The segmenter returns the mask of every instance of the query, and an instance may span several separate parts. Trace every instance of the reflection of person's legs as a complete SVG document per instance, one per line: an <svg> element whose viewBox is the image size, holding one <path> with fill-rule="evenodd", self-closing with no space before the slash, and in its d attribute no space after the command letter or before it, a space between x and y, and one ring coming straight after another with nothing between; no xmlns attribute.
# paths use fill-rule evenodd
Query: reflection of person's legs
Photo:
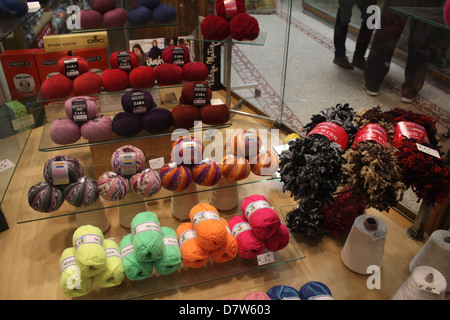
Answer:
<svg viewBox="0 0 450 320"><path fill-rule="evenodd" d="M367 21L370 16L371 15L367 12L367 8L372 5L376 5L378 1L374 0L356 0L356 4L361 12L361 24L358 35L354 54L352 64L356 67L363 69L365 68L365 56L367 49L369 45L373 30L368 28Z"/></svg>
<svg viewBox="0 0 450 320"><path fill-rule="evenodd" d="M333 62L342 67L348 69L353 69L353 66L349 62L346 57L346 48L345 44L347 36L348 31L348 27L351 19L352 13L352 9L354 4L354 0L339 0L339 6L336 18L334 30L334 38L335 54L335 58Z"/></svg>

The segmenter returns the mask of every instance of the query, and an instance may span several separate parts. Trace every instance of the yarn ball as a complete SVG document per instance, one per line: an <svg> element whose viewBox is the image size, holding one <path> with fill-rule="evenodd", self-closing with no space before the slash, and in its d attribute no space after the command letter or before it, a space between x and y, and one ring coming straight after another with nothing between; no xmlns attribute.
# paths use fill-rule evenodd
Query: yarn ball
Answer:
<svg viewBox="0 0 450 320"><path fill-rule="evenodd" d="M101 77L102 79L103 88L108 91L111 92L119 91L123 90L128 87L129 81L128 76L128 72L125 71L120 69L107 69L105 70L104 70Z"/></svg>
<svg viewBox="0 0 450 320"><path fill-rule="evenodd" d="M71 205L77 207L87 207L91 205L96 202L99 197L99 193L98 188L97 181L89 177L80 177L77 181L70 184L64 188L64 197L67 202Z"/></svg>
<svg viewBox="0 0 450 320"><path fill-rule="evenodd" d="M114 0L89 0L90 6L91 4L92 9L96 10L102 13L103 13L107 12L116 8L116 1Z"/></svg>
<svg viewBox="0 0 450 320"><path fill-rule="evenodd" d="M59 261L61 269L60 282L60 288L63 294L69 297L79 297L87 295L91 291L93 287L93 277L80 277L73 275L77 273L78 267L75 258L75 247L70 247L63 250Z"/></svg>
<svg viewBox="0 0 450 320"><path fill-rule="evenodd" d="M102 13L96 10L90 9L82 9L78 14L78 20L79 18L81 28L86 30L89 29L95 29L101 27L103 23L103 17Z"/></svg>
<svg viewBox="0 0 450 320"><path fill-rule="evenodd" d="M131 51L119 51L111 54L109 61L110 61L111 68L116 69L120 69L124 70L128 72L135 68L139 67L139 61L135 53Z"/></svg>
<svg viewBox="0 0 450 320"><path fill-rule="evenodd" d="M122 95L121 100L121 104L124 111L130 113L141 114L145 113L155 107L156 105L150 92L144 90L134 89L126 92Z"/></svg>
<svg viewBox="0 0 450 320"><path fill-rule="evenodd" d="M258 155L260 149L262 145L261 139L259 137L255 132L240 129L231 137L230 142L230 146L233 151L237 156L242 157L249 157L250 159L257 155Z"/></svg>
<svg viewBox="0 0 450 320"><path fill-rule="evenodd" d="M265 247L269 250L275 252L283 249L289 244L290 240L290 233L288 228L284 224L280 224L280 225L276 232L275 232L267 239L265 239Z"/></svg>
<svg viewBox="0 0 450 320"><path fill-rule="evenodd" d="M191 169L192 177L195 183L204 186L212 186L218 183L222 176L220 167L216 161L212 159L205 159L199 164L194 164Z"/></svg>
<svg viewBox="0 0 450 320"><path fill-rule="evenodd" d="M143 129L142 117L138 114L134 114L126 112L118 112L114 117L112 121L112 126L113 132L122 137L131 137L136 135L142 131Z"/></svg>
<svg viewBox="0 0 450 320"><path fill-rule="evenodd" d="M57 69L59 73L64 75L72 79L90 70L89 64L88 64L87 60L81 57L77 56L67 56L60 58L57 62Z"/></svg>
<svg viewBox="0 0 450 320"><path fill-rule="evenodd" d="M213 261L217 263L222 263L233 259L238 253L238 246L237 242L235 238L232 234L227 221L223 218L221 218L222 223L223 223L226 228L227 232L227 240L225 244L217 249L211 251L210 254Z"/></svg>
<svg viewBox="0 0 450 320"><path fill-rule="evenodd" d="M193 136L181 136L176 140L172 143L171 160L172 162L176 162L178 164L183 164L187 165L200 163L203 157L203 152L204 148L201 140Z"/></svg>
<svg viewBox="0 0 450 320"><path fill-rule="evenodd" d="M169 63L166 63L159 65L155 68L156 74L156 80L160 86L168 85L174 85L181 84L183 81L183 69L181 66Z"/></svg>
<svg viewBox="0 0 450 320"><path fill-rule="evenodd" d="M129 77L129 83L132 88L137 89L144 89L154 87L156 79L156 72L154 68L149 66L140 66L136 68L135 68L130 72Z"/></svg>
<svg viewBox="0 0 450 320"><path fill-rule="evenodd" d="M133 236L133 246L136 257L139 261L148 262L152 262L161 258L164 246L163 237L161 231L160 221L155 213L149 211L145 211L137 214L131 221L131 228Z"/></svg>
<svg viewBox="0 0 450 320"><path fill-rule="evenodd" d="M155 171L149 168L143 170L143 171L132 176L129 181L131 191L135 192L135 193L144 197L150 197L156 194L160 191L161 187L161 180L159 174Z"/></svg>
<svg viewBox="0 0 450 320"><path fill-rule="evenodd" d="M71 144L77 142L81 138L81 134L79 125L73 121L69 119L57 119L52 122L49 129L49 134L52 141L57 144L62 145Z"/></svg>
<svg viewBox="0 0 450 320"><path fill-rule="evenodd" d="M67 97L72 93L73 87L73 83L71 79L66 76L62 74L56 74L44 80L42 84L41 89L44 99L48 100L57 99L61 99Z"/></svg>
<svg viewBox="0 0 450 320"><path fill-rule="evenodd" d="M90 225L84 225L77 228L74 233L72 239L72 244L75 248L75 260L80 269L81 277L91 277L102 272L106 267L106 253L103 246L104 236L102 232L98 227Z"/></svg>
<svg viewBox="0 0 450 320"><path fill-rule="evenodd" d="M449 25L450 27L450 1L448 0L447 0L445 4L444 3L443 11L444 19L448 27Z"/></svg>
<svg viewBox="0 0 450 320"><path fill-rule="evenodd" d="M229 121L231 114L229 109L227 105L223 104L219 104L215 105L211 104L208 104L200 108L200 114L202 122L209 125L219 125L224 124Z"/></svg>
<svg viewBox="0 0 450 320"><path fill-rule="evenodd" d="M114 171L119 174L126 176L141 172L145 168L146 162L146 157L143 151L140 149L131 145L124 145L114 151L111 157L111 165ZM131 160L131 157L134 157L134 164Z"/></svg>
<svg viewBox="0 0 450 320"><path fill-rule="evenodd" d="M65 162L67 166L67 172L69 183L76 182L78 178L84 177L84 167L80 164L78 160L72 157L63 155L58 155L60 156L55 156L47 160L44 166L43 171L43 175L46 181L47 182L53 185L57 185L57 181L54 179L54 175L53 168L59 165L57 163Z"/></svg>
<svg viewBox="0 0 450 320"><path fill-rule="evenodd" d="M269 150L262 152L257 155L252 159L250 161L252 171L255 175L264 176L271 176L278 171L279 165L279 159L277 155L274 151Z"/></svg>
<svg viewBox="0 0 450 320"><path fill-rule="evenodd" d="M136 25L145 25L149 23L149 22L153 20L153 11L148 8L144 6L140 5L137 5L128 10L128 20L131 24Z"/></svg>
<svg viewBox="0 0 450 320"><path fill-rule="evenodd" d="M162 56L164 63L169 63L178 65L182 66L190 62L190 54L189 49L187 46L183 45L173 45L164 49Z"/></svg>
<svg viewBox="0 0 450 320"><path fill-rule="evenodd" d="M161 1L159 0L137 0L136 3L138 5L144 6L150 9L150 10L154 10L155 8L159 6Z"/></svg>
<svg viewBox="0 0 450 320"><path fill-rule="evenodd" d="M82 96L93 95L99 93L102 89L103 84L101 76L91 71L88 71L76 77L73 81L73 93L78 96Z"/></svg>
<svg viewBox="0 0 450 320"><path fill-rule="evenodd" d="M80 130L81 136L89 141L99 141L104 140L111 136L113 132L112 127L112 121L110 117L101 115L94 118L82 124Z"/></svg>
<svg viewBox="0 0 450 320"><path fill-rule="evenodd" d="M98 274L93 277L94 283L101 288L108 288L112 287L117 286L122 283L125 276L119 245L115 241L111 239L104 239L103 244L106 255L105 270Z"/></svg>
<svg viewBox="0 0 450 320"><path fill-rule="evenodd" d="M209 259L209 253L200 246L197 240L196 233L193 224L190 222L184 222L178 226L176 231L179 243L180 251L182 258L183 264L191 268L200 268L205 265L206 265Z"/></svg>
<svg viewBox="0 0 450 320"><path fill-rule="evenodd" d="M184 104L188 105L192 105L200 107L210 104L212 96L212 91L210 87L206 82L202 81L192 81L187 83L182 87L181 94L181 99Z"/></svg>
<svg viewBox="0 0 450 320"><path fill-rule="evenodd" d="M123 264L125 276L129 279L133 281L139 281L145 279L149 277L153 274L153 262L142 262L137 259L133 247L133 234L129 233L122 238L119 245L120 247Z"/></svg>
<svg viewBox="0 0 450 320"><path fill-rule="evenodd" d="M271 299L266 293L258 291L253 291L245 295L242 299L243 300L271 300Z"/></svg>
<svg viewBox="0 0 450 320"><path fill-rule="evenodd" d="M324 284L318 281L310 281L302 286L299 290L299 296L301 300L333 300L332 294L329 288Z"/></svg>
<svg viewBox="0 0 450 320"><path fill-rule="evenodd" d="M283 140L283 144L287 144L290 140L301 139L301 136L299 134L295 133L290 133L292 134L288 134Z"/></svg>
<svg viewBox="0 0 450 320"><path fill-rule="evenodd" d="M127 11L123 8L118 8L105 12L103 15L103 21L106 27L109 28L115 28L124 26L127 22L128 18L128 15Z"/></svg>
<svg viewBox="0 0 450 320"><path fill-rule="evenodd" d="M237 181L245 179L250 175L251 171L251 167L247 159L231 154L227 154L223 159L221 164L220 164L222 176L227 179L233 181Z"/></svg>
<svg viewBox="0 0 450 320"><path fill-rule="evenodd" d="M46 182L41 182L34 185L29 189L28 194L28 202L30 206L35 210L41 212L52 212L58 210L64 202L64 196L62 190Z"/></svg>
<svg viewBox="0 0 450 320"><path fill-rule="evenodd" d="M299 294L297 290L293 287L285 285L277 285L272 287L267 291L267 295L272 299L270 300L300 300Z"/></svg>
<svg viewBox="0 0 450 320"><path fill-rule="evenodd" d="M19 18L24 16L28 13L29 9L29 8L26 1L18 0L12 0L10 1L2 1L0 4L0 18L3 19L10 19Z"/></svg>
<svg viewBox="0 0 450 320"><path fill-rule="evenodd" d="M173 124L174 120L171 111L167 109L158 107L152 109L146 113L142 116L142 120L143 128L148 132L153 134L165 132L169 130Z"/></svg>
<svg viewBox="0 0 450 320"><path fill-rule="evenodd" d="M70 98L65 101L65 110L67 118L72 120L79 121L85 121L93 119L97 114L97 104L95 98L86 96L79 96ZM79 111L82 110L84 111L80 118Z"/></svg>
<svg viewBox="0 0 450 320"><path fill-rule="evenodd" d="M160 23L167 23L172 21L176 19L177 17L177 12L175 8L167 4L163 3L160 4L160 5L156 7L153 11L153 16L154 20Z"/></svg>
<svg viewBox="0 0 450 320"><path fill-rule="evenodd" d="M230 34L233 39L240 41L248 40L252 41L259 37L260 30L258 20L252 16L251 16L246 13L240 13L233 18L230 22Z"/></svg>
<svg viewBox="0 0 450 320"><path fill-rule="evenodd" d="M238 252L239 256L245 259L254 259L260 254L264 252L265 248L264 241L258 238L254 233L250 225L247 221L243 215L237 215L230 218L228 222L230 229L238 244L239 251Z"/></svg>
<svg viewBox="0 0 450 320"><path fill-rule="evenodd" d="M104 199L110 201L120 201L125 197L128 192L130 188L128 180L125 178L112 171L107 171L101 175L97 181L100 196Z"/></svg>
<svg viewBox="0 0 450 320"><path fill-rule="evenodd" d="M161 227L161 233L163 237L163 242L164 244L162 254L160 258L154 262L154 266L156 271L161 275L166 275L170 274L179 269L182 262L181 252L180 252L178 240L176 231L174 229L167 227Z"/></svg>
<svg viewBox="0 0 450 320"><path fill-rule="evenodd" d="M185 166L181 165L177 165L177 164L172 162L172 163L165 164L161 167L159 172L161 180L161 185L166 189L172 191L181 191L187 188L191 184L192 180L191 173L189 169Z"/></svg>
<svg viewBox="0 0 450 320"><path fill-rule="evenodd" d="M212 14L207 16L202 20L200 28L202 34L205 39L210 40L221 41L227 39L230 34L229 21L223 17L216 15Z"/></svg>
<svg viewBox="0 0 450 320"><path fill-rule="evenodd" d="M201 62L189 62L183 65L183 79L188 82L193 81L206 81L208 78L209 73L208 68L205 63Z"/></svg>
<svg viewBox="0 0 450 320"><path fill-rule="evenodd" d="M270 205L266 197L259 195L250 195L252 196L245 197L241 203L241 212L249 223L254 233L258 238L263 239L267 239L273 235L278 229L280 227L281 221L277 213Z"/></svg>
<svg viewBox="0 0 450 320"><path fill-rule="evenodd" d="M201 120L201 117L199 108L192 105L178 105L174 107L171 110L173 118L173 123L176 128L181 128L188 129L194 127L196 122Z"/></svg>
<svg viewBox="0 0 450 320"><path fill-rule="evenodd" d="M220 16L229 20L233 18L235 16L240 13L245 13L246 11L246 7L245 0L235 0L236 6L237 7L227 4L225 0L216 0L215 6L215 10L216 14Z"/></svg>

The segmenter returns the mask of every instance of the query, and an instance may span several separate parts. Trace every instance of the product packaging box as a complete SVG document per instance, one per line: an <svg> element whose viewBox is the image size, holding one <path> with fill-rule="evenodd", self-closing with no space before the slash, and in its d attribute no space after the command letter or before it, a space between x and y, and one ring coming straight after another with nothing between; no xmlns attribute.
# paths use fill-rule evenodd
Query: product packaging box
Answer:
<svg viewBox="0 0 450 320"><path fill-rule="evenodd" d="M58 73L57 64L58 60L64 57L69 55L67 51L59 52L47 52L43 49L36 50L35 57L36 63L38 70L40 78L42 84L47 78L52 76Z"/></svg>
<svg viewBox="0 0 450 320"><path fill-rule="evenodd" d="M74 50L73 53L74 56L79 56L87 60L88 63L92 72L100 74L105 70L109 68L107 55L106 48L97 48L99 49L94 49Z"/></svg>

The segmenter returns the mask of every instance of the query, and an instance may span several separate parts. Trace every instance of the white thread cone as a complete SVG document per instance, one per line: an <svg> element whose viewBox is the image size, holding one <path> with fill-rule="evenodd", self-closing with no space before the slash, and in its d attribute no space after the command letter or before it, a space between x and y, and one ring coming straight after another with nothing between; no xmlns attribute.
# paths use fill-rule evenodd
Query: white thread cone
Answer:
<svg viewBox="0 0 450 320"><path fill-rule="evenodd" d="M127 201L130 200L130 202L136 202L136 204L119 206L118 210L119 210L118 216L120 225L126 228L131 228L131 221L138 213L142 212L149 211L148 207L143 197L134 193L130 192L127 196Z"/></svg>
<svg viewBox="0 0 450 320"><path fill-rule="evenodd" d="M216 209L225 211L233 209L237 207L239 203L239 199L237 183L236 181L231 181L222 177L219 182L214 186L210 193L209 201L211 205L215 207Z"/></svg>
<svg viewBox="0 0 450 320"><path fill-rule="evenodd" d="M110 220L108 215L102 210L95 210L95 211L83 213L76 214L76 221L78 225L78 226L89 225L95 226L99 228L102 232L106 232L109 229L110 225Z"/></svg>
<svg viewBox="0 0 450 320"><path fill-rule="evenodd" d="M190 219L189 215L190 211L195 205L199 203L199 199L198 197L196 184L193 181L185 190L181 191L174 191L173 194L174 195L171 199L171 209L172 215L176 218L180 220L188 220Z"/></svg>

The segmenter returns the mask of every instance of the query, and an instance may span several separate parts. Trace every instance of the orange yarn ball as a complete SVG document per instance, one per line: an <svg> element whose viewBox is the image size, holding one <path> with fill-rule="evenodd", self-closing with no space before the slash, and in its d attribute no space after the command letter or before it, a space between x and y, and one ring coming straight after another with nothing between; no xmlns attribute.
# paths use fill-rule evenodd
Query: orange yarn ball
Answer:
<svg viewBox="0 0 450 320"><path fill-rule="evenodd" d="M247 159L231 154L227 154L223 159L221 165L220 163L222 176L229 180L233 181L237 181L245 179L250 175L251 171L251 167Z"/></svg>
<svg viewBox="0 0 450 320"><path fill-rule="evenodd" d="M216 184L220 181L221 177L221 171L220 167L217 162L211 159L204 159L201 164L196 164L191 168L192 176L194 182L200 185L207 186L212 186Z"/></svg>
<svg viewBox="0 0 450 320"><path fill-rule="evenodd" d="M256 175L263 176L272 176L278 170L279 166L279 159L276 153L272 151L268 150L263 152L262 152L257 155L250 160L252 172Z"/></svg>
<svg viewBox="0 0 450 320"><path fill-rule="evenodd" d="M190 222L186 222L179 225L176 231L179 243L181 256L183 262L187 267L196 268L200 268L206 264L209 260L209 256L208 252L203 249L198 243L196 233L193 224Z"/></svg>
<svg viewBox="0 0 450 320"><path fill-rule="evenodd" d="M258 135L254 132L249 131L245 130L240 130L231 137L230 142L230 146L234 153L240 157L252 157L258 154L261 147L261 141Z"/></svg>
<svg viewBox="0 0 450 320"><path fill-rule="evenodd" d="M191 174L190 170L186 167L182 165L178 165L173 162L171 163L165 164L161 167L159 172L161 180L161 185L166 189L172 191L181 191L187 188L191 184L192 180Z"/></svg>
<svg viewBox="0 0 450 320"><path fill-rule="evenodd" d="M211 257L215 263L222 263L228 261L232 259L237 255L238 251L238 246L237 242L235 238L232 234L227 221L223 218L221 218L222 223L223 223L227 230L227 240L225 244L221 247L215 250L211 251Z"/></svg>

